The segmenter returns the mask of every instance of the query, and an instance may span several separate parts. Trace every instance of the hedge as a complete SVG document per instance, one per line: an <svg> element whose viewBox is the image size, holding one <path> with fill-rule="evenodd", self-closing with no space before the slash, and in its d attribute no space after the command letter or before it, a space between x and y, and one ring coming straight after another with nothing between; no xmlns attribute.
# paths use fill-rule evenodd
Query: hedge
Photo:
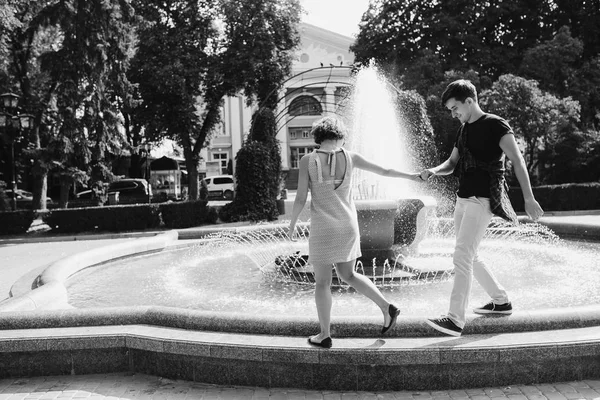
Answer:
<svg viewBox="0 0 600 400"><path fill-rule="evenodd" d="M592 182L588 183L574 183L555 185L538 186L532 188L535 197L545 211L561 211L584 210L591 210L600 209L600 182ZM509 192L509 196L516 211L520 212L524 211L524 199L520 188L511 188Z"/></svg>
<svg viewBox="0 0 600 400"><path fill-rule="evenodd" d="M165 227L170 228L185 228L197 226L205 224L213 224L217 222L218 218L218 214L215 208L211 207L207 207L207 201L203 200L197 200L199 201L177 202L160 204L160 211Z"/></svg>
<svg viewBox="0 0 600 400"><path fill-rule="evenodd" d="M95 231L111 231L116 232L134 230L142 230L156 228L160 227L160 221L159 208L155 205L143 204L145 205L127 205L64 209L57 209L49 211L42 216L44 222L49 225L54 232L65 233L75 233Z"/></svg>
<svg viewBox="0 0 600 400"><path fill-rule="evenodd" d="M31 210L20 210L18 211L14 211L0 212L0 235L13 235L26 233L35 218L35 213Z"/></svg>

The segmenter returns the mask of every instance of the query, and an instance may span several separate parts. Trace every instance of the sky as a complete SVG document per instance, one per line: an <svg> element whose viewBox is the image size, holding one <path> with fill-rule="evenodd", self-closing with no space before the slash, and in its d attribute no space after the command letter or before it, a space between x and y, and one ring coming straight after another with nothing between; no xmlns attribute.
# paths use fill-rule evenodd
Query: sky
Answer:
<svg viewBox="0 0 600 400"><path fill-rule="evenodd" d="M351 37L355 37L358 32L358 24L363 14L368 8L369 0L299 0L306 13L302 17L302 21L314 25L327 29L331 31Z"/></svg>

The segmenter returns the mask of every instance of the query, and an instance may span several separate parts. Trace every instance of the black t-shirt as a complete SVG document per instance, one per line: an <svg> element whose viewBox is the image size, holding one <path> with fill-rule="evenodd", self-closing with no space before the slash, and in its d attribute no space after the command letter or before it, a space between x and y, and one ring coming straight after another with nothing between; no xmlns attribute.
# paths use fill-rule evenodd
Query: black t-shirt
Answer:
<svg viewBox="0 0 600 400"><path fill-rule="evenodd" d="M500 117L493 114L486 113L477 120L471 123L465 123L462 128L467 136L467 147L471 153L476 159L484 162L488 162L500 160L504 155L502 150L499 145L500 139L507 134L514 134L507 121ZM479 169L470 169L464 173L460 180L457 195L462 198L467 198L473 196L490 198L490 177L487 171ZM458 141L460 132L460 128L453 146L458 147Z"/></svg>

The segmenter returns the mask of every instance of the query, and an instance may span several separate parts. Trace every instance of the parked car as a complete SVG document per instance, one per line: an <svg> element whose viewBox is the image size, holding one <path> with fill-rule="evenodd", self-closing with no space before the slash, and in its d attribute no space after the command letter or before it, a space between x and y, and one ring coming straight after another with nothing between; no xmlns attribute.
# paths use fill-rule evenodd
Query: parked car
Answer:
<svg viewBox="0 0 600 400"><path fill-rule="evenodd" d="M146 203L152 198L152 192L150 187L145 179L127 178L110 183L107 191L110 197L111 193L119 192L118 201L121 204Z"/></svg>
<svg viewBox="0 0 600 400"><path fill-rule="evenodd" d="M232 200L234 196L234 183L233 176L229 175L219 175L217 176L212 176L204 178L203 180L208 190L208 195L209 199L221 199Z"/></svg>
<svg viewBox="0 0 600 400"><path fill-rule="evenodd" d="M33 202L33 193L17 188L15 192L16 193L17 207L19 209L31 209ZM5 189L4 193L8 199L10 205L12 206L13 196L13 189ZM46 202L46 207L49 208L54 205L54 201L47 195Z"/></svg>
<svg viewBox="0 0 600 400"><path fill-rule="evenodd" d="M110 183L107 190L109 197L109 204L111 195L118 192L118 203L123 204L146 203L152 199L152 192L150 187L145 179L126 178ZM84 190L76 194L76 200L93 200L93 190Z"/></svg>

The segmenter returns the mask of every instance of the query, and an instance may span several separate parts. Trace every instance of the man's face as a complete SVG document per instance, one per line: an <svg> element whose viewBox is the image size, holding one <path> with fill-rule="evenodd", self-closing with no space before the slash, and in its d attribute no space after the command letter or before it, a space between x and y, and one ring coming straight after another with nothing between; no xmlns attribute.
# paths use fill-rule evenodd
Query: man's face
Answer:
<svg viewBox="0 0 600 400"><path fill-rule="evenodd" d="M454 98L450 98L445 105L447 109L451 111L452 118L457 118L462 123L468 122L471 116L472 108L471 109L472 100L469 98L465 99L465 102L458 101Z"/></svg>

